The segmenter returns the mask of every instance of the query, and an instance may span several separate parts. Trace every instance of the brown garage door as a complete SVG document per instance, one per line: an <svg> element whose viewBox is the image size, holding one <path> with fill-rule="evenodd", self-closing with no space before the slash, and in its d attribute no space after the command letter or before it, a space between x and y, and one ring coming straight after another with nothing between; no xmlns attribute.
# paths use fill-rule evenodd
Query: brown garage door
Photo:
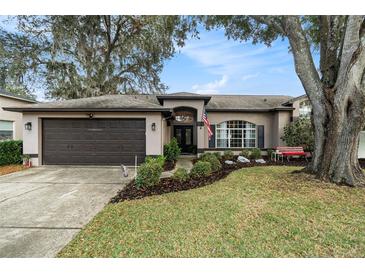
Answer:
<svg viewBox="0 0 365 274"><path fill-rule="evenodd" d="M73 164L78 165L118 165L122 164L129 165L134 165L135 154L137 155L139 164L144 160L146 148L145 147L146 140L145 135L145 119L43 119L43 142L43 164L54 165L62 164L69 165Z"/></svg>

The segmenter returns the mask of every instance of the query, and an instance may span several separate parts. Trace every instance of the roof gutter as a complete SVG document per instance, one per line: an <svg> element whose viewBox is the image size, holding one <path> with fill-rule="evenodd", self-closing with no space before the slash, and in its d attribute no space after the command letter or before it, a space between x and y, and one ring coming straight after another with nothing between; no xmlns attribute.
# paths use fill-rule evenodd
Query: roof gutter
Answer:
<svg viewBox="0 0 365 274"><path fill-rule="evenodd" d="M206 111L209 112L266 112L283 111L290 111L296 109L292 107L285 107L283 108L279 107L279 108L261 109L210 109L206 108Z"/></svg>
<svg viewBox="0 0 365 274"><path fill-rule="evenodd" d="M37 108L17 107L4 107L3 109L7 111L20 112L171 112L171 109L165 108Z"/></svg>
<svg viewBox="0 0 365 274"><path fill-rule="evenodd" d="M37 101L35 100L24 98L19 97L5 94L1 93L0 92L0 96L4 97L18 100L23 101L29 102L32 103L37 103Z"/></svg>

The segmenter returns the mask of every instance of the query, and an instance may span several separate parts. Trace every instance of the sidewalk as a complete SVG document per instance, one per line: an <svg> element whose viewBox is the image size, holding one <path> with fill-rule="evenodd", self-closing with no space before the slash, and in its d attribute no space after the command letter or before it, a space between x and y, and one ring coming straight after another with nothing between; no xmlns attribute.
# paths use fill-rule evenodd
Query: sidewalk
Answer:
<svg viewBox="0 0 365 274"><path fill-rule="evenodd" d="M174 169L170 171L164 171L161 176L160 178L166 178L171 177L176 170L176 169L181 168L185 168L189 173L193 165L192 160L196 158L196 156L187 155L183 155L179 157L177 161Z"/></svg>

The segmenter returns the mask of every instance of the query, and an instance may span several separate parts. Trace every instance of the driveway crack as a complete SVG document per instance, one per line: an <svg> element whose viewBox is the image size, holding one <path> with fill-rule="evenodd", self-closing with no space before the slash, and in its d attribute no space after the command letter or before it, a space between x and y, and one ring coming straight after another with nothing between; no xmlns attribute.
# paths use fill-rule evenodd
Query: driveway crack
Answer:
<svg viewBox="0 0 365 274"><path fill-rule="evenodd" d="M0 203L2 203L10 199L16 198L24 195L37 190L51 186L49 185L44 185L46 186L41 186L30 190L19 194L11 197L6 198L2 200L0 200Z"/></svg>

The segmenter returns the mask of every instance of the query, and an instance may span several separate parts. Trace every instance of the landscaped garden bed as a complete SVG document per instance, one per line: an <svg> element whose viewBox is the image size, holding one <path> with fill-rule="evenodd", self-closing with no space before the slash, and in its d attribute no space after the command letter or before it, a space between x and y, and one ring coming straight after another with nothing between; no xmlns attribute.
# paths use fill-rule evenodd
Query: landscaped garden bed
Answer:
<svg viewBox="0 0 365 274"><path fill-rule="evenodd" d="M222 155L218 153L207 153L198 158L193 160L194 167L201 162L209 162L204 164L210 165L206 171L204 167L197 167L204 170L198 170L197 177L191 171L189 175L186 170L181 170L175 174L182 172L184 177L174 176L167 178L158 179L158 162L164 171L174 169L179 152L175 139L171 143L165 146L165 156L161 156L155 159L148 159L146 164L150 166L146 168L144 164L142 168L143 173L137 180L133 180L121 190L111 199L110 203L117 203L126 200L131 200L140 199L149 196L158 195L173 192L183 191L208 185L224 178L233 171L243 168L248 168L258 166L301 166L305 167L308 163L303 157L299 158L291 158L289 162L286 158L282 161L273 161L270 156L262 156L260 149L255 148L251 149L244 149L240 154L241 158L251 161L244 163L239 161L238 156L233 155L233 151L227 151ZM360 160L361 167L365 168L365 160ZM154 174L155 179L151 182L152 174ZM255 161L261 159L261 163ZM273 151L268 151L269 155Z"/></svg>
<svg viewBox="0 0 365 274"><path fill-rule="evenodd" d="M225 164L224 157L221 161L222 167L220 170L213 172L208 176L197 178L190 178L186 181L182 182L172 177L161 179L158 184L144 187L137 187L135 180L133 180L113 197L110 202L115 203L121 202L125 200L129 200L140 199L149 196L181 191L192 189L208 185L224 178L233 171L243 168L247 168L257 166L305 166L309 163L303 159L292 159L290 162L286 161L272 161L266 160L266 163L262 164L252 161L249 163L241 163L235 161L233 165ZM237 160L235 156L233 160Z"/></svg>

